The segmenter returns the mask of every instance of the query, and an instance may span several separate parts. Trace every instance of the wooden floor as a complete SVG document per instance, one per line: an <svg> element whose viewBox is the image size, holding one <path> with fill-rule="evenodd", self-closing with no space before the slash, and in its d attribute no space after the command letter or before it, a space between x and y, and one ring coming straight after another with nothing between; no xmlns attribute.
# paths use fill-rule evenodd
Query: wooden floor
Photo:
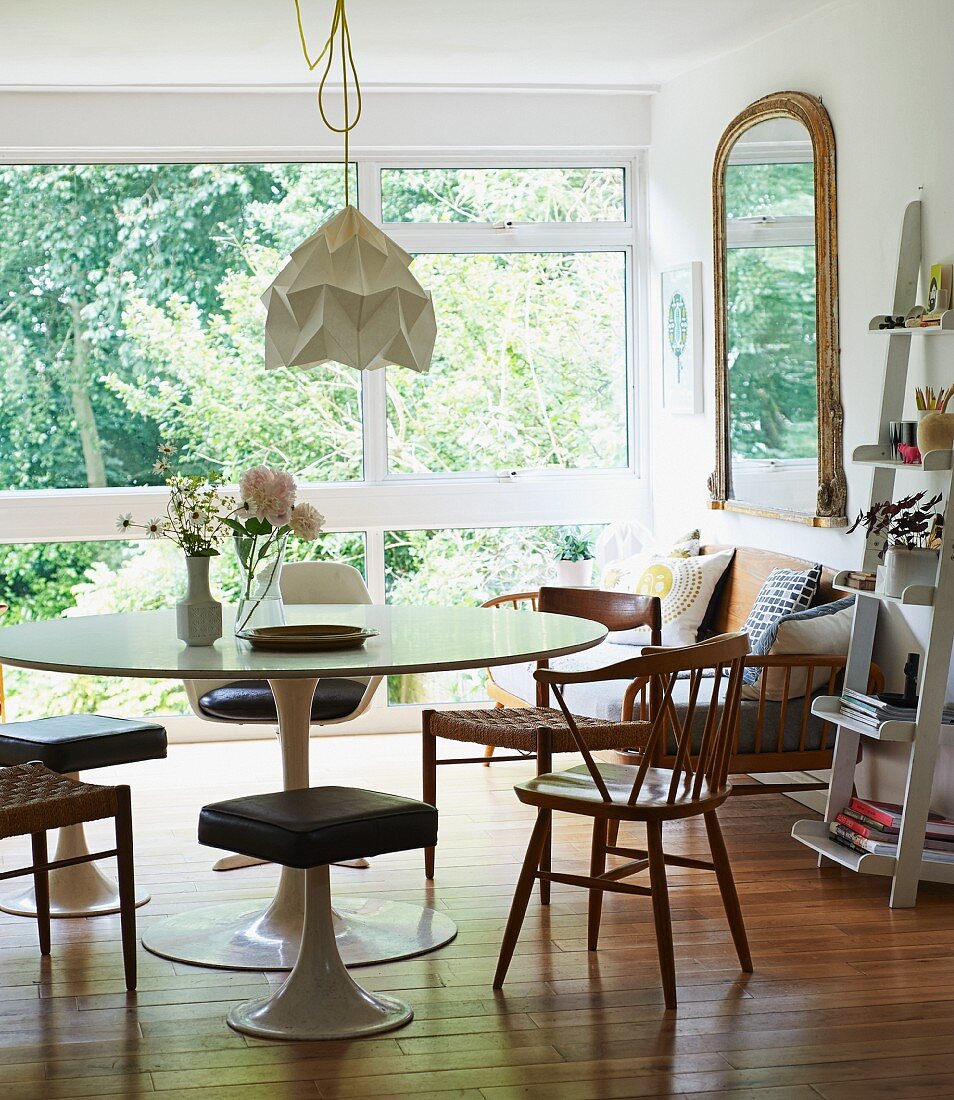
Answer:
<svg viewBox="0 0 954 1100"><path fill-rule="evenodd" d="M585 951L585 892L556 885L549 913L533 901L504 994L491 992L492 969L531 819L509 789L532 765L441 768L441 833L436 882L425 885L419 852L375 859L370 870L333 870L338 890L432 904L459 922L458 939L432 955L357 972L375 990L397 992L416 1007L412 1024L390 1035L348 1043L275 1044L238 1037L223 1022L228 1005L267 990L267 977L174 965L141 951L139 991L127 996L122 986L118 920L54 921L53 959L39 963L33 922L0 914L0 1099L157 1096L165 1100L288 1100L301 1097L415 1097L421 1100L487 1100L670 1096L849 1100L954 1095L954 891L925 885L917 910L890 911L886 883L834 870L817 871L810 853L789 839L790 823L804 812L782 796L735 800L722 813L756 965L749 978L739 973L714 883L700 872L671 872L680 1008L668 1015L662 1006L648 898L607 895L600 952ZM213 874L209 852L195 844L196 811L205 800L276 787L277 746L267 742L173 747L168 760L97 773L99 779L133 783L139 881L154 897L140 913L140 926L203 902L261 895L275 879L274 867ZM405 794L418 794L418 741L411 736L328 739L312 742L313 781L352 782ZM582 826L557 818L555 858L585 871L588 848ZM705 850L701 822L670 828L670 850L691 854ZM26 850L18 839L0 845L5 866Z"/></svg>

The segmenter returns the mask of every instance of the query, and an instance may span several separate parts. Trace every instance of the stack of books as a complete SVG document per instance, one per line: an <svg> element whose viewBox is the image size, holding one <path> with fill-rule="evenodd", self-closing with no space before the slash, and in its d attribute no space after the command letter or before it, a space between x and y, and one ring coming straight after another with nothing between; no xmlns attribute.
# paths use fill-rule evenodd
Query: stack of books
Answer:
<svg viewBox="0 0 954 1100"><path fill-rule="evenodd" d="M901 820L901 807L895 804L878 802L853 797L846 808L830 823L829 830L833 840L854 851L896 858ZM928 821L922 858L931 862L954 863L954 821L932 814Z"/></svg>
<svg viewBox="0 0 954 1100"><path fill-rule="evenodd" d="M914 721L917 709L893 705L884 702L876 696L862 693L846 688L841 695L840 707L841 713L876 729L888 721ZM941 721L946 724L954 724L954 702L947 702L944 707Z"/></svg>

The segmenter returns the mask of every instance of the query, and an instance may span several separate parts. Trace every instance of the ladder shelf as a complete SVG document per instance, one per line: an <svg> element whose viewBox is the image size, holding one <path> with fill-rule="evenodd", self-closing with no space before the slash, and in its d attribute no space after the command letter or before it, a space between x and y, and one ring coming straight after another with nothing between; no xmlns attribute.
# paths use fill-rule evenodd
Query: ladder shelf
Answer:
<svg viewBox="0 0 954 1100"><path fill-rule="evenodd" d="M890 906L896 909L915 905L919 881L954 883L954 865L922 857L939 745L954 745L954 725L941 725L954 638L954 518L944 528L936 584L910 586L897 598L878 591L863 591L846 586L847 570L836 575L834 588L856 596L844 687L864 693L882 604L927 607L931 616L929 637L923 657L919 702L914 721L893 721L874 728L841 712L839 697L824 695L813 700L812 712L838 727L824 820L799 820L792 828L792 837L818 854L820 866L827 861L857 873L879 875L891 878ZM907 745L907 768L896 857L856 852L837 843L830 835L829 826L854 794L854 777L861 746L871 740ZM876 317L871 330L888 336L877 444L855 448L854 462L872 468L870 503L895 499L895 480L899 470L946 474L940 487L949 511L954 485L954 454L950 451L930 451L918 465L906 465L893 458L889 442L889 423L902 420L912 335L937 335L954 332L954 311L949 311L941 328L878 330ZM904 315L915 305L921 262L921 202L908 203L903 216L892 316ZM861 570L874 574L879 563L880 541L867 538Z"/></svg>

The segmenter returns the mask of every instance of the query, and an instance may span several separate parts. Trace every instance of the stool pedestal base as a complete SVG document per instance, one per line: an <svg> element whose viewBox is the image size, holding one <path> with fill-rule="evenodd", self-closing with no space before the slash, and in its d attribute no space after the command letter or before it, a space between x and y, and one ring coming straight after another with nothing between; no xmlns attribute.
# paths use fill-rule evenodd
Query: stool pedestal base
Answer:
<svg viewBox="0 0 954 1100"><path fill-rule="evenodd" d="M413 1008L398 999L373 994L356 983L343 964L337 947L335 921L331 906L328 866L307 870L304 924L298 957L287 980L271 998L239 1004L228 1013L228 1024L237 1031L265 1038L292 1040L315 1040L353 1038L393 1030L413 1019Z"/></svg>

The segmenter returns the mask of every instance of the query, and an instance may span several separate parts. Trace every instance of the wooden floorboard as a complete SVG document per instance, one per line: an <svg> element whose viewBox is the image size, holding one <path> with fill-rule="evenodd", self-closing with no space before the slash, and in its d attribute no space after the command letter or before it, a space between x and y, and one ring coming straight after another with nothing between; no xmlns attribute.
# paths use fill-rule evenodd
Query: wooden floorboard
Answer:
<svg viewBox="0 0 954 1100"><path fill-rule="evenodd" d="M666 1014L658 974L649 898L606 896L600 951L586 951L586 892L555 884L549 911L533 900L504 991L495 995L490 980L533 813L514 799L511 784L531 774L531 763L439 769L441 820L436 880L426 884L418 851L376 858L369 870L333 869L335 891L430 905L451 915L461 929L455 942L425 957L360 969L358 979L376 991L393 991L414 1005L416 1019L401 1031L350 1043L270 1043L231 1033L223 1020L230 1005L276 988L280 975L203 970L140 953L140 989L131 996L123 988L117 917L53 922L53 959L39 960L34 922L0 913L0 1100L62 1100L96 1096L166 1100L298 1100L302 1098L414 1097L420 1100L581 1100L653 1096L732 1097L738 1100L857 1100L954 1094L954 888L925 884L916 910L889 910L886 881L817 867L811 853L790 839L791 823L807 812L778 794L730 801L721 815L754 956L755 973L740 974L715 883L703 872L673 868L670 877L679 1009ZM206 801L278 787L278 747L264 741L172 747L168 760L100 771L95 780L132 784L138 881L153 897L139 913L140 931L166 916L215 901L266 896L278 872L267 866L218 875L194 837L198 810ZM348 783L411 795L419 794L419 740L399 736L318 738L311 744L314 782ZM571 873L586 873L590 844L583 819L556 817L554 860ZM667 849L685 855L705 857L705 829L690 820L669 829ZM14 867L28 846L16 838L0 844L0 868ZM107 825L91 826L93 841L108 841ZM641 847L645 839L635 827L624 841Z"/></svg>

